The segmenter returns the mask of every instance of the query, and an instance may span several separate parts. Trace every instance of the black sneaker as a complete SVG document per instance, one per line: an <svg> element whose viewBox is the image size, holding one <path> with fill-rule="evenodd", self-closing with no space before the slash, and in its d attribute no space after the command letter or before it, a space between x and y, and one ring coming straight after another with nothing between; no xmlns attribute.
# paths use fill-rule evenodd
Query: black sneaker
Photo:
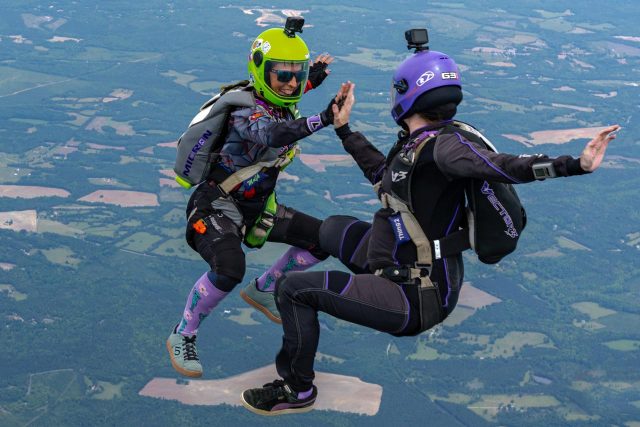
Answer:
<svg viewBox="0 0 640 427"><path fill-rule="evenodd" d="M312 410L317 394L317 388L313 385L311 393L308 397L302 398L298 398L298 393L294 392L283 380L275 380L274 382L266 384L261 388L245 390L242 394L242 400L243 406L249 410L259 415L272 416L276 415L307 412Z"/></svg>

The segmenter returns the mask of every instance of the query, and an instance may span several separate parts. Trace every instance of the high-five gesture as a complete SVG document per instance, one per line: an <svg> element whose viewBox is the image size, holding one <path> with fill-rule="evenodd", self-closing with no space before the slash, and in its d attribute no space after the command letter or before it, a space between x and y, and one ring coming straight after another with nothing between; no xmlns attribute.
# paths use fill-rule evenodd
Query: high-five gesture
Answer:
<svg viewBox="0 0 640 427"><path fill-rule="evenodd" d="M335 98L336 102L332 107L334 119L334 128L338 128L348 123L349 121L351 110L355 102L355 97L354 95L355 83L347 82L342 84L338 93Z"/></svg>
<svg viewBox="0 0 640 427"><path fill-rule="evenodd" d="M592 172L600 166L607 148L609 142L616 138L616 132L620 129L620 125L613 125L604 129L586 145L580 157L580 165L583 170L588 172Z"/></svg>

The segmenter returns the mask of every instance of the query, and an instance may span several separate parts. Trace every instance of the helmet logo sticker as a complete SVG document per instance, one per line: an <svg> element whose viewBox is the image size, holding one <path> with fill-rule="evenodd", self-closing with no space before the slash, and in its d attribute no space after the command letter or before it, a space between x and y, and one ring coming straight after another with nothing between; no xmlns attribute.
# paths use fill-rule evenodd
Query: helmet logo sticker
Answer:
<svg viewBox="0 0 640 427"><path fill-rule="evenodd" d="M251 46L251 51L253 51L261 47L263 43L263 41L260 37L253 42L252 48Z"/></svg>
<svg viewBox="0 0 640 427"><path fill-rule="evenodd" d="M420 76L416 82L417 86L422 86L429 81L434 78L435 74L431 71L429 70L424 73Z"/></svg>
<svg viewBox="0 0 640 427"><path fill-rule="evenodd" d="M264 54L266 54L270 51L271 47L270 43L268 41L264 41L266 42L262 43L261 49Z"/></svg>
<svg viewBox="0 0 640 427"><path fill-rule="evenodd" d="M442 74L441 72L441 77L443 80L458 79L458 74L455 72L443 72Z"/></svg>

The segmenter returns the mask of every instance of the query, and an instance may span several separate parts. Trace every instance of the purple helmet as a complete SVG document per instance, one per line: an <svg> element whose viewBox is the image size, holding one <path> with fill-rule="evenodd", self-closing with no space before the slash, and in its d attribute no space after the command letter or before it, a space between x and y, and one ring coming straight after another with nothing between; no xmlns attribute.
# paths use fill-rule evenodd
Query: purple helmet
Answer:
<svg viewBox="0 0 640 427"><path fill-rule="evenodd" d="M392 116L399 125L403 125L403 119L417 112L426 111L445 104L452 103L459 104L462 99L462 94L459 69L454 61L445 54L437 51L424 50L415 53L400 64L394 73L391 91Z"/></svg>

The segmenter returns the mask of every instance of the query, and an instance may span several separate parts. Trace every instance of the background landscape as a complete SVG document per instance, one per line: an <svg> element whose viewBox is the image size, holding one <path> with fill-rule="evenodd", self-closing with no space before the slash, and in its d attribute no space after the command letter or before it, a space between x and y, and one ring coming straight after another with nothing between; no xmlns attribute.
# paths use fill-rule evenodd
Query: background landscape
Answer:
<svg viewBox="0 0 640 427"><path fill-rule="evenodd" d="M517 188L530 218L517 252L496 266L481 265L470 253L466 258L465 297L447 323L414 338L395 338L321 315L322 333L317 368L320 372L358 378L378 391L373 411L335 407L287 418L288 423L311 425L384 425L407 422L441 426L640 425L640 125L640 3L626 0L611 3L555 1L395 2L299 2L197 1L93 2L24 0L4 2L0 24L0 338L0 425L272 425L286 420L257 417L228 400L224 405L190 405L140 392L158 379L178 379L169 363L164 341L181 314L187 292L207 266L184 242L184 209L189 193L173 184L174 143L198 109L224 83L246 78L246 59L252 39L268 26L282 26L287 15L302 14L307 22L303 35L314 56L326 51L337 58L324 85L306 95L300 107L305 116L319 112L344 80L355 81L357 102L351 122L384 152L394 143L397 129L390 116L388 99L391 71L407 54L404 29L428 27L432 49L449 53L461 66L465 97L458 118L476 124L503 152L578 156L584 144L600 127L617 122L623 126L601 170L590 176L552 180ZM346 155L331 128L301 142L303 153L277 184L280 202L321 218L343 212L370 220L378 204L369 185ZM220 381L271 365L281 340L282 329L249 309L235 291L202 326L198 343L207 381ZM258 275L285 247L271 244L259 252L249 250L247 280ZM168 385L191 387L198 382L180 379ZM331 260L321 268L339 268Z"/></svg>

